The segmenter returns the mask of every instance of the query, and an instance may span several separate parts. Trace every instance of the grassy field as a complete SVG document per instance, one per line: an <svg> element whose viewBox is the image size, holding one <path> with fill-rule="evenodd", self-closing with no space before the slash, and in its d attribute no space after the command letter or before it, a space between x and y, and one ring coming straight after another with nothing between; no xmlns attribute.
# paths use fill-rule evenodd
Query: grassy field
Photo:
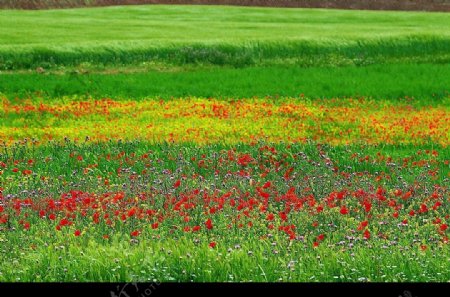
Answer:
<svg viewBox="0 0 450 297"><path fill-rule="evenodd" d="M9 29L0 31L0 69L49 68L60 66L74 66L82 64L103 65L141 64L145 62L155 62L172 65L199 64L231 65L237 67L262 64L331 65L352 64L361 65L402 60L415 62L432 61L448 62L450 49L449 33L450 17L444 13L382 12L358 12L341 10L325 10L249 8L210 6L135 6L37 11L2 11L0 18L0 27Z"/></svg>
<svg viewBox="0 0 450 297"><path fill-rule="evenodd" d="M0 281L156 281L368 282L450 282L450 252L448 242L450 215L450 54L450 16L444 13L384 12L229 7L223 6L131 6L119 7L32 11L0 10Z"/></svg>
<svg viewBox="0 0 450 297"><path fill-rule="evenodd" d="M166 99L188 97L241 98L275 96L294 97L302 95L310 99L361 96L385 100L410 99L418 106L440 104L449 105L448 98L450 75L450 64L390 64L388 65L373 65L362 67L349 66L343 67L314 67L302 68L294 66L251 67L239 69L218 67L196 67L178 69L146 70L126 67L116 70L112 69L102 70L98 73L83 70L68 72L40 74L32 72L0 74L0 95L10 100L28 98L33 101L58 102L65 96L77 97L82 100L92 97L97 98L132 99L157 98Z"/></svg>

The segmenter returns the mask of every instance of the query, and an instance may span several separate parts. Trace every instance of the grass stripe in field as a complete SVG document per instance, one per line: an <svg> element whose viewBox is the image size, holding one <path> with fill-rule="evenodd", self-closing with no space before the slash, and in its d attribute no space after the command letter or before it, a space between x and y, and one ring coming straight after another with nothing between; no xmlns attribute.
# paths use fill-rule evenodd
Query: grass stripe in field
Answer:
<svg viewBox="0 0 450 297"><path fill-rule="evenodd" d="M318 67L302 68L293 66L255 67L238 69L213 67L213 68L176 69L169 68L162 71L144 67L137 68L99 69L105 73L70 74L63 70L62 74L12 73L0 75L0 93L10 100L17 98L29 98L34 101L55 102L64 96L79 97L112 98L117 100L131 98L139 100L148 97L156 97L165 99L185 97L246 98L252 97L279 96L295 97L302 94L310 98L323 98L360 96L371 97L375 99L403 99L407 96L416 99L414 104L431 105L448 102L450 87L450 64L392 64L388 65L374 65L362 67Z"/></svg>
<svg viewBox="0 0 450 297"><path fill-rule="evenodd" d="M1 111L0 139L10 142L28 137L42 140L69 137L83 140L87 135L92 139L103 141L109 139L141 139L155 143L163 141L176 142L194 142L199 144L252 142L262 139L278 142L283 141L295 141L304 142L308 139L335 145L357 143L421 144L431 142L445 146L449 146L450 126L450 117L449 108L445 106L426 107L414 106L413 102L406 100L403 104L380 100L346 99L310 100L306 98L257 99L225 100L192 98L169 100L115 101L108 99L47 104L30 102L12 103L4 99Z"/></svg>
<svg viewBox="0 0 450 297"><path fill-rule="evenodd" d="M161 6L118 7L37 11L1 11L0 16L0 27L4 28L0 33L0 69L15 69L41 66L48 67L59 65L77 65L81 63L106 64L126 64L153 61L181 64L192 63L207 63L239 66L252 64L271 63L279 59L306 65L311 60L321 59L330 64L341 64L349 60L355 64L380 62L401 57L420 59L422 55L428 59L447 60L450 47L449 15L444 13L345 11L311 9L249 8L217 6Z"/></svg>

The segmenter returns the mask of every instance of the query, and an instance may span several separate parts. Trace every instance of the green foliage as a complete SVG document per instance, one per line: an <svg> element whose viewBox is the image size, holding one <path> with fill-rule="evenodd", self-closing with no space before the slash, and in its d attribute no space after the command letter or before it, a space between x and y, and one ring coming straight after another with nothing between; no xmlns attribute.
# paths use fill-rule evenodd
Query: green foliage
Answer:
<svg viewBox="0 0 450 297"><path fill-rule="evenodd" d="M84 63L119 66L147 62L175 65L196 64L230 65L236 67L253 65L293 64L301 66L322 65L362 65L402 61L415 62L449 62L450 34L446 28L450 23L449 14L437 13L336 11L315 9L292 9L186 6L166 6L162 5L38 11L3 11L0 17L0 27L7 29L0 32L0 69L53 68L57 66L76 66Z"/></svg>
<svg viewBox="0 0 450 297"><path fill-rule="evenodd" d="M448 96L450 76L450 65L441 64L392 64L358 67L353 66L341 67L317 67L303 68L294 66L252 67L240 69L221 67L157 71L153 70L146 72L144 68L135 73L130 73L126 67L121 74L119 69L103 69L104 73L70 74L49 74L21 73L5 74L0 76L0 93L9 99L30 97L39 100L53 101L65 96L92 96L97 98L108 97L117 99L124 98L132 98L139 99L153 97L166 99L190 96L224 98L241 98L273 96L298 96L302 94L310 98L323 98L359 96L371 97L379 99L400 99L406 96L415 98L420 103L425 104L445 103ZM111 71L120 73L107 73Z"/></svg>

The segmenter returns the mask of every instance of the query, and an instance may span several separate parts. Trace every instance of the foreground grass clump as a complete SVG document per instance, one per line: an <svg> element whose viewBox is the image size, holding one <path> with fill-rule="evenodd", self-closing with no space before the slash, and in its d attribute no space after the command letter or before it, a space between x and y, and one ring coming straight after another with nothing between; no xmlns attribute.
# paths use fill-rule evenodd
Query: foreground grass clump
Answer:
<svg viewBox="0 0 450 297"><path fill-rule="evenodd" d="M237 67L252 65L292 64L305 66L320 65L362 65L394 62L399 60L409 62L449 62L450 34L447 29L450 19L446 13L345 11L321 10L197 6L168 6L160 5L37 11L3 11L0 17L0 27L9 29L0 32L0 69L52 68L61 66L70 67L82 64L95 65L134 65L146 62L155 62L173 65L200 64L229 65ZM55 24L66 24L62 27Z"/></svg>
<svg viewBox="0 0 450 297"><path fill-rule="evenodd" d="M77 143L67 140L62 143L52 143L36 148L21 144L2 150L0 166L1 203L0 226L2 281L71 281L75 280L118 281L142 280L179 281L448 281L449 166L449 151L439 146L346 146L334 147L316 144L278 144L262 143L235 146L213 145L201 147L190 145L151 144L141 142Z"/></svg>

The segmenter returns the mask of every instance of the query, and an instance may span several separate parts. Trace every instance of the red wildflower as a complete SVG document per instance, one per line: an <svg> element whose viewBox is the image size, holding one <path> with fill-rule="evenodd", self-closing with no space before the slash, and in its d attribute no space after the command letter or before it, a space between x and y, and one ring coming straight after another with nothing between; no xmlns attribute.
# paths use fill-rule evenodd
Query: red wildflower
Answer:
<svg viewBox="0 0 450 297"><path fill-rule="evenodd" d="M134 208L130 208L132 209L128 210L127 216L130 217L134 216L136 212L136 209Z"/></svg>
<svg viewBox="0 0 450 297"><path fill-rule="evenodd" d="M322 241L324 238L324 234L321 234L317 236L317 241Z"/></svg>
<svg viewBox="0 0 450 297"><path fill-rule="evenodd" d="M136 237L141 233L137 230L133 231L132 230L131 235L132 237Z"/></svg>
<svg viewBox="0 0 450 297"><path fill-rule="evenodd" d="M412 192L410 191L406 192L403 196L402 199L406 200L410 198L412 196Z"/></svg>
<svg viewBox="0 0 450 297"><path fill-rule="evenodd" d="M396 189L394 192L395 196L399 197L400 196L402 195L402 191L400 189Z"/></svg>
<svg viewBox="0 0 450 297"><path fill-rule="evenodd" d="M269 188L271 186L271 182L269 181L267 182L263 185L263 187L264 189Z"/></svg>
<svg viewBox="0 0 450 297"><path fill-rule="evenodd" d="M196 232L200 230L202 228L199 226L195 226L192 228L192 232Z"/></svg>
<svg viewBox="0 0 450 297"><path fill-rule="evenodd" d="M49 219L51 220L55 220L56 218L55 213L54 215L53 213L49 215Z"/></svg>
<svg viewBox="0 0 450 297"><path fill-rule="evenodd" d="M270 196L270 194L266 192L260 191L259 190L259 195L263 198L269 198Z"/></svg>
<svg viewBox="0 0 450 297"><path fill-rule="evenodd" d="M181 180L177 180L173 185L173 189L174 187L175 189L179 187L181 184Z"/></svg>
<svg viewBox="0 0 450 297"><path fill-rule="evenodd" d="M212 222L211 219L208 219L205 223L207 229L210 230L213 228Z"/></svg>
<svg viewBox="0 0 450 297"><path fill-rule="evenodd" d="M74 237L75 236L77 237L81 235L81 231L80 230L76 230L74 233Z"/></svg>
<svg viewBox="0 0 450 297"><path fill-rule="evenodd" d="M316 208L317 212L317 213L321 213L323 211L324 207L321 205L320 205Z"/></svg>
<svg viewBox="0 0 450 297"><path fill-rule="evenodd" d="M315 248L319 246L319 244L316 240L313 244L314 249Z"/></svg>
<svg viewBox="0 0 450 297"><path fill-rule="evenodd" d="M29 230L30 228L30 223L29 222L25 222L23 226L25 230Z"/></svg>
<svg viewBox="0 0 450 297"><path fill-rule="evenodd" d="M65 218L63 219L59 222L60 227L61 226L65 226L69 225L70 222Z"/></svg>
<svg viewBox="0 0 450 297"><path fill-rule="evenodd" d="M210 248L215 248L217 244L215 243L217 242L210 242L209 245Z"/></svg>
<svg viewBox="0 0 450 297"><path fill-rule="evenodd" d="M269 213L266 218L268 221L273 221L274 219L274 215L271 213Z"/></svg>
<svg viewBox="0 0 450 297"><path fill-rule="evenodd" d="M24 170L22 172L23 175L28 175L32 174L32 171L28 169Z"/></svg>
<svg viewBox="0 0 450 297"><path fill-rule="evenodd" d="M448 229L448 225L447 224L443 224L439 226L441 227L440 228L439 227L440 231L444 232L445 231Z"/></svg>
<svg viewBox="0 0 450 297"><path fill-rule="evenodd" d="M279 215L282 221L287 221L287 216L285 212L280 212Z"/></svg>
<svg viewBox="0 0 450 297"><path fill-rule="evenodd" d="M242 166L247 166L251 161L252 163L253 159L249 154L246 154L242 155L242 156L238 158L238 162L237 163Z"/></svg>
<svg viewBox="0 0 450 297"><path fill-rule="evenodd" d="M152 224L151 227L153 229L157 229L159 225L158 222L156 222Z"/></svg>
<svg viewBox="0 0 450 297"><path fill-rule="evenodd" d="M341 210L340 208L340 213L343 215L345 215L349 213L349 210L345 207L347 206L342 206Z"/></svg>
<svg viewBox="0 0 450 297"><path fill-rule="evenodd" d="M367 227L368 223L368 221L363 221L363 223L362 221L358 227L358 231L359 229L360 231Z"/></svg>
<svg viewBox="0 0 450 297"><path fill-rule="evenodd" d="M426 204L423 203L423 205L422 203L419 211L421 213L426 213L428 210L428 206L427 208Z"/></svg>
<svg viewBox="0 0 450 297"><path fill-rule="evenodd" d="M439 218L435 218L437 219L433 220L433 224L439 224L443 221Z"/></svg>
<svg viewBox="0 0 450 297"><path fill-rule="evenodd" d="M372 205L370 202L365 202L364 204L364 208L366 212L370 212Z"/></svg>
<svg viewBox="0 0 450 297"><path fill-rule="evenodd" d="M369 231L367 230L366 229L363 235L365 239L370 239L371 235Z"/></svg>
<svg viewBox="0 0 450 297"><path fill-rule="evenodd" d="M8 222L8 217L7 215L3 215L1 216L0 217L0 224L4 224Z"/></svg>

